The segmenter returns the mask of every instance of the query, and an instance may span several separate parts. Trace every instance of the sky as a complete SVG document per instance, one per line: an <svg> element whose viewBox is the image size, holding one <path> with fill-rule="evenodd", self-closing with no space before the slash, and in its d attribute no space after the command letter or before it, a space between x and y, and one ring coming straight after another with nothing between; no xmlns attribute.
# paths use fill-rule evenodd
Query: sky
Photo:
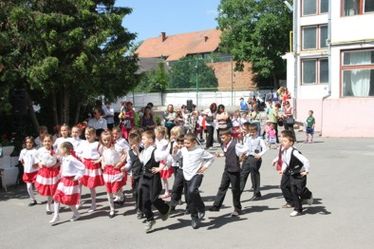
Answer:
<svg viewBox="0 0 374 249"><path fill-rule="evenodd" d="M115 5L123 7L129 7L133 9L133 12L125 17L122 23L129 31L137 34L136 42L141 41L148 38L160 36L160 32L166 32L166 35L170 35L204 30L216 28L218 25L215 19L217 16L217 9L220 2L219 0L117 0Z"/></svg>

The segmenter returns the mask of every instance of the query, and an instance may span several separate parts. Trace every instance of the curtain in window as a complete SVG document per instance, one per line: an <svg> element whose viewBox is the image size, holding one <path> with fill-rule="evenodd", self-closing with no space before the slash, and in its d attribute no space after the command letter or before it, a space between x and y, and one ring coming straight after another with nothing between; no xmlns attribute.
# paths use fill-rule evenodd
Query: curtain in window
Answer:
<svg viewBox="0 0 374 249"><path fill-rule="evenodd" d="M359 0L345 0L344 3L344 12L345 16L349 16L356 15L358 14L359 6Z"/></svg>
<svg viewBox="0 0 374 249"><path fill-rule="evenodd" d="M352 91L354 96L369 96L370 88L370 70L352 70L351 77L351 85ZM355 65L360 64L370 64L371 62L371 52L360 52L358 53L351 53L350 58L351 64Z"/></svg>

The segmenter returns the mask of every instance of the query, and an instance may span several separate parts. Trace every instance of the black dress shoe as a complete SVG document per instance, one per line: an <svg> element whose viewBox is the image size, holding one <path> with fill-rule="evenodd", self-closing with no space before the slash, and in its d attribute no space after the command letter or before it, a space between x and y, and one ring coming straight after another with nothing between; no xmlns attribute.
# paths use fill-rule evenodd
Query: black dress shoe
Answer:
<svg viewBox="0 0 374 249"><path fill-rule="evenodd" d="M217 212L221 209L215 206L211 206L213 207L209 208L209 211L213 212Z"/></svg>
<svg viewBox="0 0 374 249"><path fill-rule="evenodd" d="M34 200L28 204L29 207L37 205L37 201L35 200Z"/></svg>
<svg viewBox="0 0 374 249"><path fill-rule="evenodd" d="M199 225L199 219L196 217L192 217L191 225L193 229L197 229Z"/></svg>
<svg viewBox="0 0 374 249"><path fill-rule="evenodd" d="M254 201L262 199L261 198L261 196L257 195L252 196L249 200L250 201Z"/></svg>

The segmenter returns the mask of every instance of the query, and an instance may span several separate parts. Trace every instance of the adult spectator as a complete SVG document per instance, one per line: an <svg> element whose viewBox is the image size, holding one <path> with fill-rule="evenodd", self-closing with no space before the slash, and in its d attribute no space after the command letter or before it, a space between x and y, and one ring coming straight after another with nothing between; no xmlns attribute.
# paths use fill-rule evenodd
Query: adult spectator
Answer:
<svg viewBox="0 0 374 249"><path fill-rule="evenodd" d="M93 111L93 118L90 118L88 122L88 127L94 128L96 131L96 135L99 137L102 132L108 128L107 126L107 122L103 117L103 112L101 108L95 107Z"/></svg>
<svg viewBox="0 0 374 249"><path fill-rule="evenodd" d="M111 103L108 101L106 101L104 105L103 104L102 108L104 115L102 116L106 119L107 123L107 127L111 130L113 128L114 124L114 110L111 106Z"/></svg>
<svg viewBox="0 0 374 249"><path fill-rule="evenodd" d="M208 149L213 146L213 142L214 142L213 138L214 134L214 121L216 117L217 107L216 103L212 103L210 106L210 108L203 112L203 115L205 119L205 124L207 132L206 147L206 149Z"/></svg>
<svg viewBox="0 0 374 249"><path fill-rule="evenodd" d="M296 140L294 129L294 125L295 121L293 115L293 109L291 106L289 101L287 99L284 103L284 115L283 113L284 126L285 130L290 130L295 138L295 142Z"/></svg>
<svg viewBox="0 0 374 249"><path fill-rule="evenodd" d="M170 137L170 131L175 125L176 113L174 111L174 106L171 104L169 104L166 111L164 112L163 116L164 120L164 124L167 129L168 137Z"/></svg>
<svg viewBox="0 0 374 249"><path fill-rule="evenodd" d="M268 120L270 123L274 124L274 128L276 133L276 143L279 143L278 132L278 122L281 116L279 114L279 110L281 106L279 103L277 103L271 107L268 111Z"/></svg>
<svg viewBox="0 0 374 249"><path fill-rule="evenodd" d="M240 112L248 112L249 108L248 106L248 102L245 101L243 97L241 97L240 100Z"/></svg>
<svg viewBox="0 0 374 249"><path fill-rule="evenodd" d="M228 113L225 110L225 106L222 104L220 104L217 109L216 119L217 137L218 142L221 143L221 141L219 133L220 130L224 130L230 128L231 128L231 121L230 121Z"/></svg>
<svg viewBox="0 0 374 249"><path fill-rule="evenodd" d="M153 130L156 126L153 116L153 114L151 110L151 107L147 105L144 109L143 116L142 114L141 121L141 127L145 130Z"/></svg>

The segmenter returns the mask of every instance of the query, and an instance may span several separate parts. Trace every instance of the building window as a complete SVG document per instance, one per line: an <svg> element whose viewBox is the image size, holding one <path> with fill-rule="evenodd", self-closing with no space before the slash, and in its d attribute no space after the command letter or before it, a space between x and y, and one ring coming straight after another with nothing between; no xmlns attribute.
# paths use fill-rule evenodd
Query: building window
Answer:
<svg viewBox="0 0 374 249"><path fill-rule="evenodd" d="M374 49L370 50L366 50L344 51L343 53L342 74L343 78L342 91L343 96L362 97L374 96Z"/></svg>
<svg viewBox="0 0 374 249"><path fill-rule="evenodd" d="M311 15L315 15L328 12L328 4L329 0L303 0L302 3L302 15L304 16Z"/></svg>
<svg viewBox="0 0 374 249"><path fill-rule="evenodd" d="M327 25L319 25L315 26L306 26L302 27L302 48L303 50L314 49L326 48L328 46L327 42L328 34L328 30Z"/></svg>
<svg viewBox="0 0 374 249"><path fill-rule="evenodd" d="M374 12L374 0L342 0L343 2L343 16L350 16L362 14L369 12Z"/></svg>
<svg viewBox="0 0 374 249"><path fill-rule="evenodd" d="M320 58L316 59L305 59L301 61L302 69L302 84L304 85L315 84L328 83L328 59L326 58Z"/></svg>

